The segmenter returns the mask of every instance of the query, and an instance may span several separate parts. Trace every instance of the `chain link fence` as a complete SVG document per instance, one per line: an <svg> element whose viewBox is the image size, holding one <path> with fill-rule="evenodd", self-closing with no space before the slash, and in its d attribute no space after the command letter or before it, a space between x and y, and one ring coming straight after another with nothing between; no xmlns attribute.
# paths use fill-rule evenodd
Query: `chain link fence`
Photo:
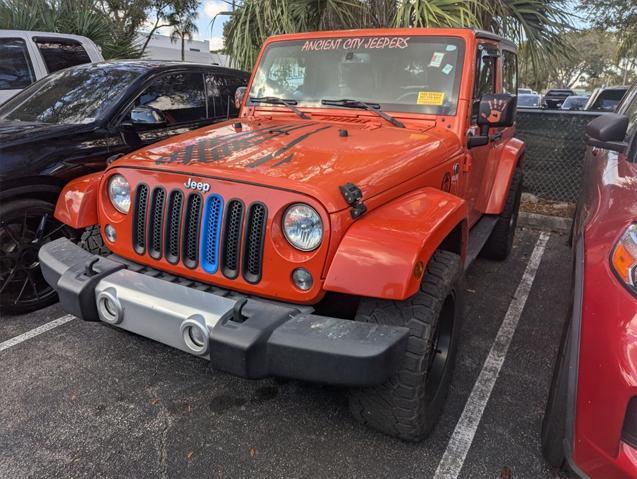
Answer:
<svg viewBox="0 0 637 479"><path fill-rule="evenodd" d="M585 149L585 126L601 113L595 112L549 110L517 110L516 136L526 142L524 185L524 191L546 200L561 201L574 203L579 193L582 174L582 165Z"/></svg>

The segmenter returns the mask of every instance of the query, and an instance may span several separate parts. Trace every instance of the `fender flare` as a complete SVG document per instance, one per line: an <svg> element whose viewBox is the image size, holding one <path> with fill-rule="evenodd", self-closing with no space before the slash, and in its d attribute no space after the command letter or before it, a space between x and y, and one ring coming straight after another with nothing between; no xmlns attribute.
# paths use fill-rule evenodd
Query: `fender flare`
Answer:
<svg viewBox="0 0 637 479"><path fill-rule="evenodd" d="M464 261L467 233L467 207L464 199L434 188L426 187L403 196L372 211L355 222L345 234L332 260L324 282L324 290L352 295L397 300L404 300L417 292L427 263L434 252L450 234L460 226L460 253Z"/></svg>
<svg viewBox="0 0 637 479"><path fill-rule="evenodd" d="M99 186L104 172L96 172L73 180L64 187L58 198L55 210L54 217L63 223L76 229L81 229L98 224L97 202L98 200Z"/></svg>
<svg viewBox="0 0 637 479"><path fill-rule="evenodd" d="M512 179L516 168L518 165L522 166L523 159L525 151L525 145L523 141L516 138L510 138L503 146L492 189L485 210L485 214L492 214L499 215L504 209Z"/></svg>

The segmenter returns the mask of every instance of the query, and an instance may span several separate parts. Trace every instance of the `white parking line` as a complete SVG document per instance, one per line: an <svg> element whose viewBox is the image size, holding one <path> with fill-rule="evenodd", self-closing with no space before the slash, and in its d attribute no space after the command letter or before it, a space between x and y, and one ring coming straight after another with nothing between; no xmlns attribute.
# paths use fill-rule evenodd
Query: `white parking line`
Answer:
<svg viewBox="0 0 637 479"><path fill-rule="evenodd" d="M0 352L1 352L23 342L50 330L67 323L76 318L72 315L66 315L59 318L44 324L45 325L40 326L15 337L0 343Z"/></svg>
<svg viewBox="0 0 637 479"><path fill-rule="evenodd" d="M520 283L510 304L500 328L466 404L436 471L434 479L456 479L460 473L486 406L503 364L536 275L550 234L542 232L535 246Z"/></svg>

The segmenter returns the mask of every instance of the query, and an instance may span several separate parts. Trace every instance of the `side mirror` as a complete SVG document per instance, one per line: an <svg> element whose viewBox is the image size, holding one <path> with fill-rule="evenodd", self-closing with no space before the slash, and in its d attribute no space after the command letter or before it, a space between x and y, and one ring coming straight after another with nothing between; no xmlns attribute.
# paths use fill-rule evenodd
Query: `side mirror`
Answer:
<svg viewBox="0 0 637 479"><path fill-rule="evenodd" d="M472 148L487 145L491 140L501 136L500 132L492 138L489 137L489 129L497 127L508 127L513 125L517 103L517 98L509 94L484 94L480 100L477 121L480 131L479 135L469 137L468 142L468 148Z"/></svg>
<svg viewBox="0 0 637 479"><path fill-rule="evenodd" d="M166 124L167 122L160 110L146 106L140 106L132 109L130 114L131 122L134 125L157 126Z"/></svg>
<svg viewBox="0 0 637 479"><path fill-rule="evenodd" d="M625 151L627 147L625 140L624 142L628 126L629 120L627 116L614 113L605 113L593 120L586 126L587 144L601 148L616 151L621 153Z"/></svg>
<svg viewBox="0 0 637 479"><path fill-rule="evenodd" d="M234 96L234 100L235 106L237 110L240 109L243 101L243 99L247 90L247 87L243 86L241 86L236 89Z"/></svg>
<svg viewBox="0 0 637 479"><path fill-rule="evenodd" d="M496 127L508 127L513 125L515 116L516 104L516 98L508 94L485 94L480 98L479 112L477 121L481 129Z"/></svg>

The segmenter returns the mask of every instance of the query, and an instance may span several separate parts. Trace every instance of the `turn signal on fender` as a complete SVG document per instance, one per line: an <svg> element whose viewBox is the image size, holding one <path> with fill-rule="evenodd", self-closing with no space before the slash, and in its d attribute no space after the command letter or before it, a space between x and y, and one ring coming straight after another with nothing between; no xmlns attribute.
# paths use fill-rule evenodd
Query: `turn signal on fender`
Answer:
<svg viewBox="0 0 637 479"><path fill-rule="evenodd" d="M633 293L637 293L637 224L632 224L624 232L615 246L611 258L611 265L614 271L619 278Z"/></svg>

